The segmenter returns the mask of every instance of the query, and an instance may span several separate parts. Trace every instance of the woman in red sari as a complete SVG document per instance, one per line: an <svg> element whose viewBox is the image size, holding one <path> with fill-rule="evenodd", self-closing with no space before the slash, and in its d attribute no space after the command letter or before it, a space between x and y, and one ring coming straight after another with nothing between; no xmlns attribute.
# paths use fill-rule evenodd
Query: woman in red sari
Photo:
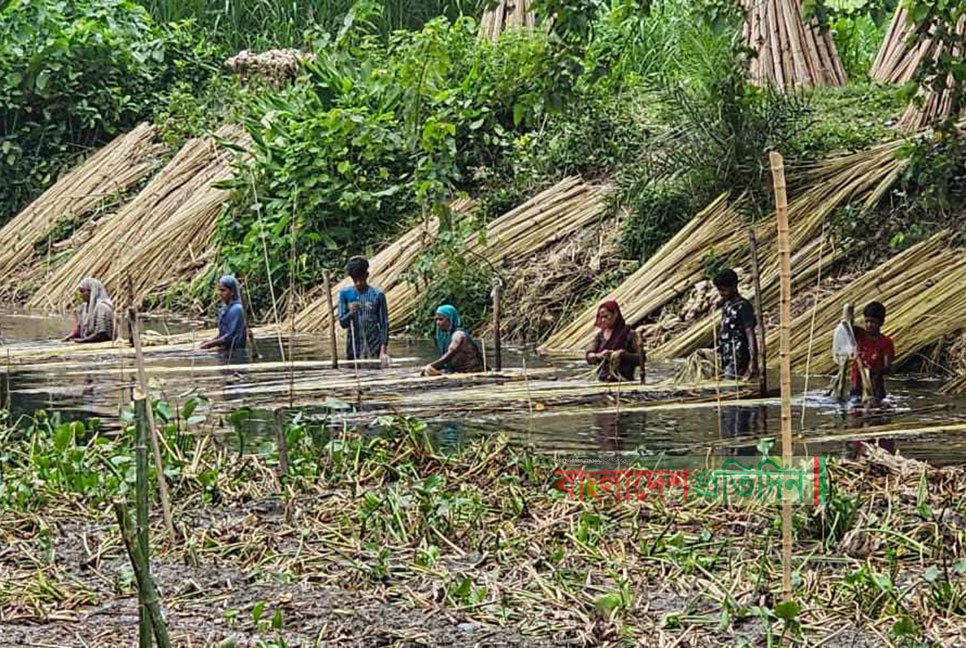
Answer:
<svg viewBox="0 0 966 648"><path fill-rule="evenodd" d="M606 382L633 381L635 369L640 366L641 352L633 331L626 323L616 301L606 301L599 307L596 320L598 331L591 346L587 349L586 358L588 364L599 365L598 379Z"/></svg>

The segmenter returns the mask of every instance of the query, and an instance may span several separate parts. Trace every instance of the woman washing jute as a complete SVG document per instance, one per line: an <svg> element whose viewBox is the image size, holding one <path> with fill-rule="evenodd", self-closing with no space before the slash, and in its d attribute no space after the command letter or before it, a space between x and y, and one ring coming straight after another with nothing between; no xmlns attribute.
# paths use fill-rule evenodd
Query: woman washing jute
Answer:
<svg viewBox="0 0 966 648"><path fill-rule="evenodd" d="M458 310L453 305L442 305L436 311L434 318L435 329L434 334L435 345L440 356L437 360L425 366L421 375L431 376L443 373L471 373L483 371L483 358L479 348L472 336L463 328Z"/></svg>
<svg viewBox="0 0 966 648"><path fill-rule="evenodd" d="M83 303L78 313L77 324L74 330L63 340L78 343L90 343L110 341L114 339L114 316L113 303L101 281L93 278L85 278L78 284L78 291L81 296Z"/></svg>

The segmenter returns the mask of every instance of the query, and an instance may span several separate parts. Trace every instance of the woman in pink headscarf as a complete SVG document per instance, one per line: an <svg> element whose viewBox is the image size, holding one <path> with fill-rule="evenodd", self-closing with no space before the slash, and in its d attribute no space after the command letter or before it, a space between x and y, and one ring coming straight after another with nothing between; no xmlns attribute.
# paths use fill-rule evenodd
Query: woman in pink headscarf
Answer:
<svg viewBox="0 0 966 648"><path fill-rule="evenodd" d="M634 372L641 362L641 351L633 331L626 323L616 301L605 301L598 309L596 324L598 331L591 346L587 349L586 356L588 364L599 365L598 376L599 380L609 382L634 380Z"/></svg>

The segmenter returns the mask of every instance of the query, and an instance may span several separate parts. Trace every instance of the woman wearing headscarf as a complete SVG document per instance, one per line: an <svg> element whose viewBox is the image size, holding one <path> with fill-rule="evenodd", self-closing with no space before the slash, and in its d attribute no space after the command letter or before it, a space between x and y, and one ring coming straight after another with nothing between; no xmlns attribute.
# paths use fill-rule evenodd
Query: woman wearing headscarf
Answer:
<svg viewBox="0 0 966 648"><path fill-rule="evenodd" d="M435 361L427 365L423 370L423 375L438 375L442 372L451 373L466 373L479 372L483 370L483 359L479 347L467 331L463 329L461 320L458 310L450 305L442 305L436 311L434 319L435 329L434 335L436 347L440 357Z"/></svg>
<svg viewBox="0 0 966 648"><path fill-rule="evenodd" d="M634 332L626 323L616 301L606 301L599 307L596 319L597 333L591 346L587 349L586 358L588 364L598 365L598 379L605 382L630 381L634 379L634 369L640 366L641 354Z"/></svg>
<svg viewBox="0 0 966 648"><path fill-rule="evenodd" d="M200 348L205 349L218 347L230 350L239 349L244 349L246 345L247 330L244 310L241 303L239 286L237 281L232 275L224 275L218 282L219 291L222 304L218 316L218 337L203 343Z"/></svg>
<svg viewBox="0 0 966 648"><path fill-rule="evenodd" d="M89 343L111 341L114 337L114 318L113 303L104 286L99 280L92 278L84 278L77 287L83 301L79 311L77 325L70 335L66 337L64 341L71 340L77 343Z"/></svg>

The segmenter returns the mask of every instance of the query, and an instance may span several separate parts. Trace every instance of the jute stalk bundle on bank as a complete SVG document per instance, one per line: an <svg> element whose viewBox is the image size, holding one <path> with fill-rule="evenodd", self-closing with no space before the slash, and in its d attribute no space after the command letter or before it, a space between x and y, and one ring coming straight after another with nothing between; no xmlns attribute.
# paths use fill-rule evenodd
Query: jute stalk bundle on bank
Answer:
<svg viewBox="0 0 966 648"><path fill-rule="evenodd" d="M531 8L531 0L496 0L490 7L485 10L480 21L479 34L481 38L496 42L504 31L515 28L533 28L535 24L535 15Z"/></svg>
<svg viewBox="0 0 966 648"><path fill-rule="evenodd" d="M712 249L720 253L728 253L737 249L746 239L739 215L728 201L725 193L694 218L669 241L647 260L645 264L606 297L619 303L625 320L631 325L635 325L690 289L703 276L702 255ZM541 352L569 352L578 350L590 343L595 333L595 321L598 304L589 307L568 325L553 334L540 348Z"/></svg>
<svg viewBox="0 0 966 648"><path fill-rule="evenodd" d="M378 287L386 293L388 304L392 308L398 296L409 292L404 276L419 256L427 251L433 243L439 228L438 219L434 217L418 224L370 259L370 272L369 283ZM296 315L295 328L300 331L322 332L327 330L328 312L328 301L324 292L324 286L319 286L309 297L309 305ZM450 205L450 210L464 215L472 212L475 203L468 199L460 199ZM337 304L339 292L352 284L351 278L346 278L332 288L332 303ZM390 326L396 324L390 316Z"/></svg>
<svg viewBox="0 0 966 648"><path fill-rule="evenodd" d="M908 132L915 131L951 117L960 117L955 114L954 95L955 82L950 74L941 90L937 90L931 87L925 90L921 88L915 100L911 102L897 127ZM953 47L951 52L943 52L948 48L943 44L939 44L934 47L933 57L937 59L941 57L949 57L955 60L961 60L966 54L966 14L964 14L956 26L957 44Z"/></svg>
<svg viewBox="0 0 966 648"><path fill-rule="evenodd" d="M315 60L315 54L301 51L296 49L273 49L258 53L247 50L243 50L224 62L224 66L240 76L243 82L254 77L261 78L272 82L277 88L293 80L298 74L305 62Z"/></svg>
<svg viewBox="0 0 966 648"><path fill-rule="evenodd" d="M820 302L815 309L809 308L793 320L791 331L792 336L791 357L793 367L821 374L834 370L835 364L831 354L833 332L841 317L843 306L851 301L859 314L866 303L873 300L882 302L889 311L883 331L894 339L898 362L908 358L923 347L962 327L962 320L954 314L961 313L966 301L956 296L962 290L950 289L966 279L966 256L947 248L951 238L950 232L941 232L916 245L868 272ZM777 360L778 340L775 331L769 333L766 343L770 360ZM860 315L854 323L863 326Z"/></svg>
<svg viewBox="0 0 966 648"><path fill-rule="evenodd" d="M759 55L751 61L752 80L758 85L772 85L778 87L812 87L843 86L847 84L847 76L838 56L835 45L828 30L822 30L814 20L806 25L802 17L801 0L744 0L743 4L746 16L744 28L745 40Z"/></svg>
<svg viewBox="0 0 966 648"><path fill-rule="evenodd" d="M904 84L912 80L918 68L927 60L936 60L949 54L944 43L928 39L910 42L916 31L916 26L909 21L908 13L904 5L900 4L897 8L888 32L879 51L871 73L873 80L883 83ZM950 91L935 92L931 90L925 92L921 91L917 99L922 101L921 109L915 102L910 104L898 125L901 130L914 131L951 115L952 99ZM966 50L966 16L962 16L955 29L961 43L951 54L953 58L961 58ZM931 27L930 34L934 34L935 27Z"/></svg>
<svg viewBox="0 0 966 648"><path fill-rule="evenodd" d="M463 249L465 253L483 263L483 258L495 267L525 259L602 218L605 210L603 198L606 188L585 183L575 176L565 179L486 225L484 240L473 234L466 239ZM439 225L430 221L424 231L417 227L373 259L372 267L378 271L370 281L385 291L389 308L390 329L397 332L412 322L419 303L419 287L401 277L420 253L426 251ZM324 331L327 322L326 311L327 307L324 296L299 314L296 323L299 331ZM391 270L384 270L381 257L392 262ZM390 285L381 282L380 275L390 279ZM349 282L345 281L334 289L334 294ZM392 259L401 257L398 262Z"/></svg>
<svg viewBox="0 0 966 648"><path fill-rule="evenodd" d="M795 291L809 288L821 269L823 273L845 257L845 252L830 241L822 241L823 224L834 211L845 204L854 203L864 210L873 207L896 181L907 162L895 156L903 142L897 141L877 146L867 151L831 159L818 164L806 177L808 190L792 201L789 210L793 274L792 285ZM773 221L769 219L757 229L759 242L763 309L774 308L778 299L778 259L774 242ZM690 327L687 331L653 351L653 357L668 358L685 357L713 341L712 327L718 315L712 313ZM747 264L747 248L742 248L739 263ZM743 290L748 297L751 289L743 276Z"/></svg>
<svg viewBox="0 0 966 648"><path fill-rule="evenodd" d="M118 137L98 151L57 182L3 227L0 231L0 282L6 284L34 258L36 246L42 243L60 223L90 216L101 204L131 188L154 170L157 159L162 153L164 147L155 141L156 130L151 124L143 123L128 133ZM8 285L3 289L16 288Z"/></svg>
<svg viewBox="0 0 966 648"><path fill-rule="evenodd" d="M28 303L28 307L65 309L74 301L78 281L87 276L108 279L107 287L117 301L124 299L119 272L131 269L131 280L143 290L154 285L172 270L171 262L195 253L191 250L175 248L184 242L185 220L176 218L180 212L189 220L185 212L206 217L212 214L203 208L213 200L220 203L224 196L219 191L213 196L210 183L228 177L233 153L223 148L210 136L189 140L161 172L129 203L99 224L93 236L61 267L46 281ZM137 268L124 261L132 253L141 259L157 259L158 248L148 253L138 249L138 245L150 243L168 248L164 264L155 262ZM239 126L225 126L217 131L216 136L238 143L244 140L244 132Z"/></svg>

